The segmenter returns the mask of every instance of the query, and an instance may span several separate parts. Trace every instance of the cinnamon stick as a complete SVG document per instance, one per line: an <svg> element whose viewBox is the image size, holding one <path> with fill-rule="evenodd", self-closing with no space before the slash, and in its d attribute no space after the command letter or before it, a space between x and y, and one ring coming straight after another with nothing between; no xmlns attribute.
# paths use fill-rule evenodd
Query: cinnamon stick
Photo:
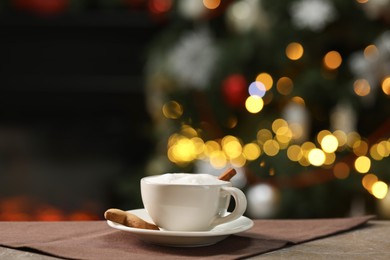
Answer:
<svg viewBox="0 0 390 260"><path fill-rule="evenodd" d="M159 230L158 226L157 226L142 219L135 215L125 211L118 209L112 208L107 210L104 214L105 219L130 227L137 228L146 229Z"/></svg>
<svg viewBox="0 0 390 260"><path fill-rule="evenodd" d="M218 178L220 180L226 181L230 181L230 180L234 175L235 177L236 171L234 168L231 168L227 170L221 174Z"/></svg>

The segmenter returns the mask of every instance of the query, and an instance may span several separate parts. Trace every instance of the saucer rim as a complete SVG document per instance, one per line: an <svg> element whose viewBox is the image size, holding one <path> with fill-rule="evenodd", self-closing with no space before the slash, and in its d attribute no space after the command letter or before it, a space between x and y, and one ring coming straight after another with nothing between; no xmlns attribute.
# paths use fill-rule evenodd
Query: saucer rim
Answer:
<svg viewBox="0 0 390 260"><path fill-rule="evenodd" d="M123 231L130 232L136 234L144 235L167 236L192 237L220 236L235 234L246 231L253 227L254 223L253 221L245 216L242 216L237 219L230 222L222 224L209 231L175 231L159 230L143 229L130 227L117 223L107 220L107 224L111 227ZM149 216L147 212L144 208L138 208L140 209L127 210L127 212L134 214L140 217ZM233 228L225 228L228 226L234 225L236 222L238 226ZM240 222L243 222L240 226Z"/></svg>

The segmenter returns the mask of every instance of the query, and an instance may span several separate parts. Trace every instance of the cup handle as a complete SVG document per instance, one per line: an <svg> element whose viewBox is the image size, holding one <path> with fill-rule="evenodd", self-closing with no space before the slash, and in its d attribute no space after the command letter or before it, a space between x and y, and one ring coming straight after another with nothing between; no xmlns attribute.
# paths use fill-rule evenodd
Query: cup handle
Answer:
<svg viewBox="0 0 390 260"><path fill-rule="evenodd" d="M246 209L247 205L247 201L245 196L243 192L239 189L235 187L222 187L221 190L226 193L226 196L230 194L234 199L235 201L235 207L233 211L228 215L222 217L218 217L213 221L212 226L214 226L229 222L234 220L242 216L244 213Z"/></svg>

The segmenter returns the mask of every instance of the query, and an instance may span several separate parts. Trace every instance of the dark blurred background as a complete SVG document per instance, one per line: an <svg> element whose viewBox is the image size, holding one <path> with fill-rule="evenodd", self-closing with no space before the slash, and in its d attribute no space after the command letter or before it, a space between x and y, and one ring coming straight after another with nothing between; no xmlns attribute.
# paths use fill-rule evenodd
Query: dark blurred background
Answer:
<svg viewBox="0 0 390 260"><path fill-rule="evenodd" d="M145 108L143 87L143 72L145 60L145 51L151 38L162 25L154 20L143 1L124 1L110 5L109 1L77 1L21 1L2 1L0 12L1 42L0 75L0 220L37 219L101 218L100 213L108 207L121 203L117 184L122 179L139 173L151 145L150 134L150 120ZM126 203L138 205L138 197L126 199Z"/></svg>

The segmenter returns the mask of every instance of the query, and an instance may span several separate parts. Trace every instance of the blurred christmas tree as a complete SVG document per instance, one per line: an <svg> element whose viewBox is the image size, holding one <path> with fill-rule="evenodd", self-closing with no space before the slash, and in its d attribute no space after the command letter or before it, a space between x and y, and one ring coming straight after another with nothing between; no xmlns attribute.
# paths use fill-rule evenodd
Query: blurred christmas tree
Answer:
<svg viewBox="0 0 390 260"><path fill-rule="evenodd" d="M151 46L146 74L148 108L155 121L157 149L147 168L147 174L158 174L175 171L220 173L224 168L233 167L240 172L233 183L245 190L248 198L248 214L252 217L321 217L373 213L390 218L388 187L390 180L389 156L390 152L390 45L390 1L362 0L351 1L337 0L244 0L230 1L208 0L190 0L182 1L152 0L153 13L159 14L167 25Z"/></svg>

